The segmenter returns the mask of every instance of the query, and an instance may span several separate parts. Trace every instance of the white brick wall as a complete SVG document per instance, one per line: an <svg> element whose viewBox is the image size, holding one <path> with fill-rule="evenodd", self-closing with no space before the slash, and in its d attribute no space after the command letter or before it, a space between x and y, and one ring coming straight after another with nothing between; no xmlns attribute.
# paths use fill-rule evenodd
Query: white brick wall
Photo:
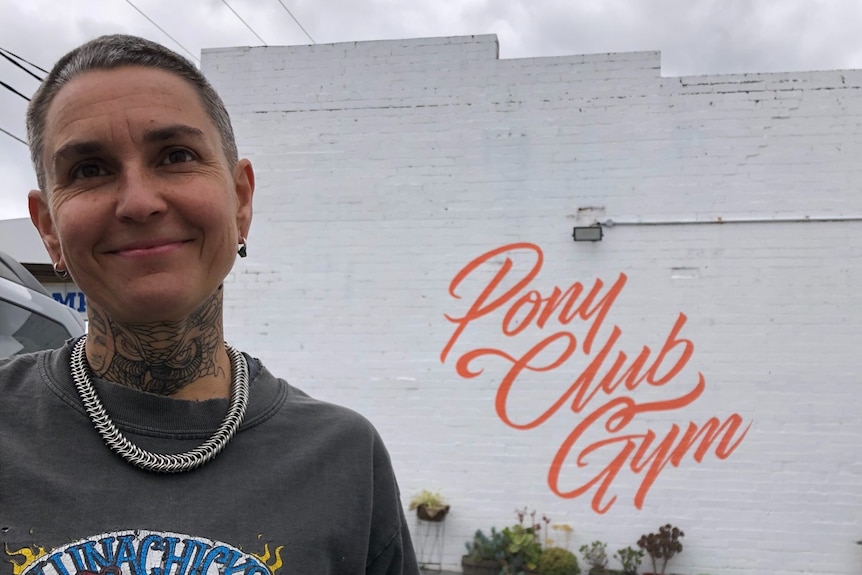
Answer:
<svg viewBox="0 0 862 575"><path fill-rule="evenodd" d="M240 262L228 280L226 320L229 340L263 358L273 371L316 396L350 406L368 416L383 434L394 460L405 501L422 488L442 491L454 508L445 524L443 564L455 566L474 530L513 524L515 507L528 506L576 528L570 548L601 538L613 552L668 521L685 529L685 551L669 565L671 573L856 575L862 562L862 433L858 350L862 341L862 71L851 71L662 78L658 52L498 61L496 37L478 36L286 47L205 50L202 66L231 109L242 153L253 159L258 181L249 258ZM601 505L593 503L596 487L573 499L556 496L547 483L552 460L569 433L606 402L626 397L636 405L680 397L693 389L701 373L705 390L687 406L638 414L621 430L592 426L574 448L631 434L635 450L650 429L658 436L645 458L671 429L737 415L750 430L729 458L719 459L714 446L697 462L692 448L676 468L669 463L657 476L639 510L634 501L646 473L631 471L632 454L624 460ZM498 357L481 357L471 366L485 371L472 379L457 375L457 359L477 348L496 348L517 358L554 333L571 333L578 349L553 370L524 372L512 392L508 413L520 423L536 418L569 388L617 327L622 332L600 376L623 350L627 365L648 345L652 363L681 312L688 318L679 336L694 343L688 363L669 383L598 395L577 414L566 404L543 424L524 431L505 425L495 410L495 395L511 364ZM544 264L528 287L544 296L580 281L587 292L599 278L607 290L623 272L628 279L598 330L590 355L580 348L591 322L578 319L564 326L555 319L507 338L501 331L508 304L469 324L441 364L440 355L456 327L446 316L461 317L503 264L503 255L476 269L450 296L450 281L480 254L519 241L540 247ZM576 469L571 455L560 472L560 489L569 491L595 477L623 446L617 442L595 452L585 468ZM613 220L600 244L572 243L573 224ZM509 279L522 278L534 260L515 252ZM548 365L563 349L557 346L534 360L534 365ZM681 344L661 363L661 375L679 358ZM422 544L424 525L413 534Z"/></svg>

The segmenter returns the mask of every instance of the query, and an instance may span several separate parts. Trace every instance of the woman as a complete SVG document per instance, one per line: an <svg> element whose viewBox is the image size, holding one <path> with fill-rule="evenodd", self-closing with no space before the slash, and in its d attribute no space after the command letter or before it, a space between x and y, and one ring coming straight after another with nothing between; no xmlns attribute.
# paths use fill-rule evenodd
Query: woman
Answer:
<svg viewBox="0 0 862 575"><path fill-rule="evenodd" d="M88 335L61 349L17 357L0 365L0 543L19 573L53 575L96 573L149 574L418 573L389 458L376 432L366 420L349 410L317 401L271 375L261 363L223 343L222 284L238 253L244 257L251 220L254 176L250 161L238 158L231 124L220 98L192 64L158 44L130 36L106 36L85 44L62 57L37 91L28 110L28 135L39 187L29 195L30 213L59 275L69 274L88 298Z"/></svg>

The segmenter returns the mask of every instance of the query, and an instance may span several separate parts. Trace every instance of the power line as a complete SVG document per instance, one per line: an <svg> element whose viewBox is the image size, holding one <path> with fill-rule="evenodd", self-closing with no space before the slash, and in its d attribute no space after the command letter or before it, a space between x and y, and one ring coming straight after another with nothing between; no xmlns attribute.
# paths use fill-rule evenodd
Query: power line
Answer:
<svg viewBox="0 0 862 575"><path fill-rule="evenodd" d="M27 142L18 137L2 128L0 128L0 132L1 132L25 145L28 145Z"/></svg>
<svg viewBox="0 0 862 575"><path fill-rule="evenodd" d="M136 10L140 14L145 18L159 30L179 46L187 53L196 61L200 64L200 60L195 55L163 29L159 25L143 12L134 4L129 0L125 1Z"/></svg>
<svg viewBox="0 0 862 575"><path fill-rule="evenodd" d="M18 60L26 63L40 71L48 75L48 71L33 63L21 57L10 51L0 47L0 52L4 53L4 57L6 57L6 54L15 58Z"/></svg>
<svg viewBox="0 0 862 575"><path fill-rule="evenodd" d="M269 46L254 30L246 21L242 19L238 13L228 4L227 0L221 0L245 26L261 41L264 46Z"/></svg>
<svg viewBox="0 0 862 575"><path fill-rule="evenodd" d="M15 89L9 85L4 82L0 81L0 86L1 86L21 97L29 102L30 98L23 94L19 92Z"/></svg>
<svg viewBox="0 0 862 575"><path fill-rule="evenodd" d="M284 9L291 17L297 25L313 44L316 44L315 40L313 39L294 15L281 0L278 0L281 5Z"/></svg>
<svg viewBox="0 0 862 575"><path fill-rule="evenodd" d="M43 79L29 70L13 59L4 53L0 52L0 56L6 59L14 65L24 71L31 76L40 81Z"/></svg>

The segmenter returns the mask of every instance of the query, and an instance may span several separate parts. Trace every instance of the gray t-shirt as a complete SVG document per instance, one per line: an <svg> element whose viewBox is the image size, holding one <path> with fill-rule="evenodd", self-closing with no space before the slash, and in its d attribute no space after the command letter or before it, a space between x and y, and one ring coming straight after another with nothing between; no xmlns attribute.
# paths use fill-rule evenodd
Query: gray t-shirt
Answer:
<svg viewBox="0 0 862 575"><path fill-rule="evenodd" d="M257 360L249 359L251 381L249 406L241 428L222 453L198 470L176 474L157 474L137 469L107 449L84 410L69 373L70 343L61 349L19 356L0 363L0 564L11 562L22 575L228 575L419 574L388 453L370 422L351 410L315 400L269 373ZM209 437L220 424L227 410L227 400L185 401L149 394L99 380L93 382L112 420L131 441L143 449L167 454L191 450Z"/></svg>

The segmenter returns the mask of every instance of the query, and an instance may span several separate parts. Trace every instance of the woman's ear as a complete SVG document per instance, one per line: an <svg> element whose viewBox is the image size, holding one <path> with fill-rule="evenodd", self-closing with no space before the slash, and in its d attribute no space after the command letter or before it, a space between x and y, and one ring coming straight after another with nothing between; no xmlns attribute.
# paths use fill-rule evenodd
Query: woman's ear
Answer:
<svg viewBox="0 0 862 575"><path fill-rule="evenodd" d="M237 228L241 237L248 237L253 211L252 202L255 184L255 180L253 168L251 162L247 159L240 159L234 171L234 179L235 191L237 202Z"/></svg>
<svg viewBox="0 0 862 575"><path fill-rule="evenodd" d="M48 205L48 200L44 192L37 190L31 190L28 195L28 204L31 220L38 231L53 263L58 264L63 267L61 246Z"/></svg>

